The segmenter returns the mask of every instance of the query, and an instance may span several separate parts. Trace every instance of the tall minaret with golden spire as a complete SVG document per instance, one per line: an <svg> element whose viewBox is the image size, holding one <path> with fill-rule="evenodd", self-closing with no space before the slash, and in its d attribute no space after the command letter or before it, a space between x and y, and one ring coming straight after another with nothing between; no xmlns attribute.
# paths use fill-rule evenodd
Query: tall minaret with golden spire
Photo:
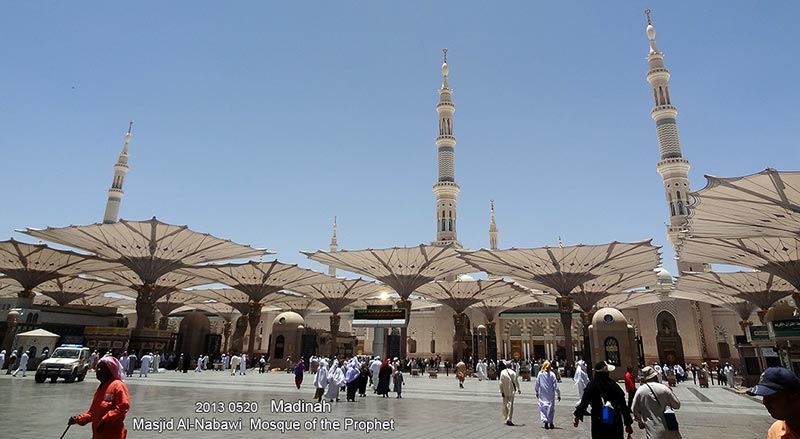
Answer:
<svg viewBox="0 0 800 439"><path fill-rule="evenodd" d="M337 231L337 219L335 215L333 223L333 230L332 237L330 243L330 252L335 252L338 250ZM333 266L329 266L328 273L331 276L336 276L336 268Z"/></svg>
<svg viewBox="0 0 800 439"><path fill-rule="evenodd" d="M119 218L119 211L122 198L124 194L123 187L124 180L128 170L128 151L129 143L131 138L132 122L130 122L128 130L125 136L124 145L117 162L114 167L114 176L111 187L108 192L108 198L103 220L104 224L116 223Z"/></svg>
<svg viewBox="0 0 800 439"><path fill-rule="evenodd" d="M456 227L457 221L457 198L460 188L455 179L455 158L454 149L457 141L453 133L453 116L455 109L452 99L452 90L448 85L449 68L447 60L447 48L443 49L444 59L442 66L443 82L439 92L439 102L436 108L438 115L439 133L436 139L438 154L438 178L432 189L436 197L436 209L437 229L436 240L432 245L453 245L459 248L463 247L457 239Z"/></svg>
<svg viewBox="0 0 800 439"><path fill-rule="evenodd" d="M490 200L490 214L491 216L489 229L490 249L493 250L498 250L498 241L497 243L498 235L498 229L495 220L495 212L494 207L493 200Z"/></svg>
<svg viewBox="0 0 800 439"><path fill-rule="evenodd" d="M689 178L690 162L683 157L676 119L678 111L671 101L669 83L670 73L664 64L664 54L657 49L655 38L656 30L652 23L649 8L645 11L647 18L646 34L649 40L649 52L647 58L649 69L646 77L653 91L654 105L651 116L656 123L660 160L657 164L657 170L662 177L671 221L667 226L667 237L680 258L681 236L688 216L689 192ZM692 264L699 266L693 267L678 260L678 272L693 271L704 271L706 267L701 264Z"/></svg>

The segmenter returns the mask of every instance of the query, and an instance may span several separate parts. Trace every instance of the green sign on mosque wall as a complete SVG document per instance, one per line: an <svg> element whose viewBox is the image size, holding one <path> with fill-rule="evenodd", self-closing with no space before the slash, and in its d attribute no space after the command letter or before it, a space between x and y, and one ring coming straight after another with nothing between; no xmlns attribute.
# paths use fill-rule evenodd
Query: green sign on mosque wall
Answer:
<svg viewBox="0 0 800 439"><path fill-rule="evenodd" d="M769 332L771 338L800 338L800 319L792 319L788 320L780 320L769 322Z"/></svg>
<svg viewBox="0 0 800 439"><path fill-rule="evenodd" d="M749 326L747 336L748 342L759 341L769 341L770 339L769 328L766 326Z"/></svg>

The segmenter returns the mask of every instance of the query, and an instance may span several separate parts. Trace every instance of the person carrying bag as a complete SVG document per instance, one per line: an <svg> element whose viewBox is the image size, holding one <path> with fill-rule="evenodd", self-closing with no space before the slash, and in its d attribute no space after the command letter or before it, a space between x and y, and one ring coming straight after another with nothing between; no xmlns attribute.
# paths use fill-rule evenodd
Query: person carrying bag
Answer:
<svg viewBox="0 0 800 439"><path fill-rule="evenodd" d="M678 422L674 410L680 408L680 401L674 394L670 388L658 382L657 372L652 367L646 367L641 370L643 386L638 387L632 403L633 418L638 422L640 429L646 429L646 439L681 439Z"/></svg>

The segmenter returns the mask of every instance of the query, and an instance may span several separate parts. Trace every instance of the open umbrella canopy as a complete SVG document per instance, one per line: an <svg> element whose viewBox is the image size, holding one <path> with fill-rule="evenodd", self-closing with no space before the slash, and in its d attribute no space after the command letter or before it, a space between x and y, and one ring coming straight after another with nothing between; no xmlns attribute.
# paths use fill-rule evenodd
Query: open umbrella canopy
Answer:
<svg viewBox="0 0 800 439"><path fill-rule="evenodd" d="M290 290L301 286L337 282L336 278L307 269L301 268L296 265L285 264L276 260L267 262L259 262L251 261L239 264L214 264L185 268L179 273L191 276L205 278L211 282L223 284L240 291L246 294L250 300L264 303L265 298L284 289Z"/></svg>
<svg viewBox="0 0 800 439"><path fill-rule="evenodd" d="M789 282L770 273L756 271L744 272L718 273L714 272L702 273L686 273L678 279L676 288L683 291L694 291L702 293L711 293L716 296L732 296L752 303L761 309L766 311L778 301L791 295L796 290Z"/></svg>
<svg viewBox="0 0 800 439"><path fill-rule="evenodd" d="M800 290L800 237L790 238L768 237L734 238L706 238L693 236L683 241L680 251L681 260L693 262L727 264L756 269L763 272L773 274L788 281L796 290Z"/></svg>
<svg viewBox="0 0 800 439"><path fill-rule="evenodd" d="M296 295L288 295L279 293L274 301L270 303L271 306L275 306L281 310L294 312L305 318L312 313L324 310L326 306L313 298Z"/></svg>
<svg viewBox="0 0 800 439"><path fill-rule="evenodd" d="M455 249L451 246L435 246L422 244L416 247L405 248L370 249L350 251L346 250L335 252L327 252L323 251L301 252L314 261L340 269L372 278L381 281L395 291L401 298L406 299L419 287L436 279L441 279L473 271L468 264L459 258Z"/></svg>
<svg viewBox="0 0 800 439"><path fill-rule="evenodd" d="M135 301L128 298L113 297L109 297L102 295L95 295L93 296L85 296L70 302L68 306L73 307L96 307L117 308L117 312L122 312L122 310L135 310Z"/></svg>
<svg viewBox="0 0 800 439"><path fill-rule="evenodd" d="M602 245L581 245L565 247L549 247L522 249L461 251L460 256L476 269L498 276L507 276L530 288L540 289L561 296L566 296L578 287L602 276L625 273L652 271L659 265L660 259L658 249L649 240L631 243L614 242Z"/></svg>
<svg viewBox="0 0 800 439"><path fill-rule="evenodd" d="M645 305L656 303L663 300L662 296L653 291L643 291L634 291L611 294L599 300L595 305L596 309L607 307L622 309L633 308Z"/></svg>
<svg viewBox="0 0 800 439"><path fill-rule="evenodd" d="M502 279L490 280L475 280L466 276L460 276L458 280L452 281L435 281L424 285L417 289L419 295L445 305L451 308L457 313L462 313L469 307L485 299L500 296L529 295L530 293L519 285Z"/></svg>
<svg viewBox="0 0 800 439"><path fill-rule="evenodd" d="M292 287L291 291L298 293L311 298L315 299L326 306L330 312L337 314L350 305L360 299L368 297L375 296L388 289L385 285L380 284L362 279L341 279L337 278L335 282L331 282L322 284L314 284Z"/></svg>
<svg viewBox="0 0 800 439"><path fill-rule="evenodd" d="M700 237L716 237L720 238L766 236L781 237L800 237L800 172L783 172L768 168L761 172L749 176L730 178L706 176L708 181L706 187L692 194L695 198L695 202L689 206L688 228L690 235Z"/></svg>
<svg viewBox="0 0 800 439"><path fill-rule="evenodd" d="M196 294L189 304L183 306L178 308L173 312L187 311L193 309L197 309L206 311L210 313L215 314L227 322L232 322L242 315L241 312L229 304L206 299L198 301Z"/></svg>
<svg viewBox="0 0 800 439"><path fill-rule="evenodd" d="M15 281L21 288L20 297L32 297L34 289L42 283L64 276L74 276L84 273L117 267L117 265L100 259L95 256L80 254L74 252L53 249L43 244L28 244L12 239L0 242L0 273L8 279Z"/></svg>
<svg viewBox="0 0 800 439"><path fill-rule="evenodd" d="M264 255L266 251L215 237L209 234L192 231L186 226L169 225L154 218L146 221L133 221L121 220L117 223L40 229L29 228L20 231L37 238L94 253L105 259L119 263L134 272L144 284L153 284L162 276L182 267L209 262L237 259L244 259Z"/></svg>
<svg viewBox="0 0 800 439"><path fill-rule="evenodd" d="M84 297L102 296L106 293L115 292L119 292L122 288L114 284L95 279L79 277L61 277L43 283L36 287L36 291L41 294L51 298L60 306L64 306L76 301Z"/></svg>
<svg viewBox="0 0 800 439"><path fill-rule="evenodd" d="M22 289L18 282L4 276L0 276L0 297L17 297L19 292L23 290Z"/></svg>
<svg viewBox="0 0 800 439"><path fill-rule="evenodd" d="M533 294L518 294L516 295L498 296L485 298L470 306L470 309L474 309L482 313L488 322L492 322L503 312L523 305L527 305L538 301Z"/></svg>
<svg viewBox="0 0 800 439"><path fill-rule="evenodd" d="M152 299L159 303L160 299L169 294L175 292L201 285L205 285L210 283L207 279L191 275L184 274L176 272L170 272L159 277L150 287ZM120 294L137 296L137 292L142 288L142 281L136 273L127 269L111 271L103 271L95 273L91 276L117 285L128 290L128 292L120 290ZM186 297L181 294L174 297Z"/></svg>
<svg viewBox="0 0 800 439"><path fill-rule="evenodd" d="M758 307L751 302L732 295L720 295L712 293L693 291L687 291L676 289L669 292L669 298L688 300L701 302L726 308L734 312L739 316L741 320L747 320Z"/></svg>
<svg viewBox="0 0 800 439"><path fill-rule="evenodd" d="M632 289L646 287L655 285L657 281L657 275L653 270L627 273L620 273L598 277L576 287L570 294L581 311L588 312L596 306L600 300L606 299ZM519 281L521 284L525 285L525 281Z"/></svg>
<svg viewBox="0 0 800 439"><path fill-rule="evenodd" d="M381 306L392 305L402 298L396 294L382 294L378 296L368 297L360 299L350 305L350 309L362 309L368 306ZM418 296L410 296L408 299L411 305L410 309L413 311L428 308L438 307L442 305L435 302L432 302Z"/></svg>

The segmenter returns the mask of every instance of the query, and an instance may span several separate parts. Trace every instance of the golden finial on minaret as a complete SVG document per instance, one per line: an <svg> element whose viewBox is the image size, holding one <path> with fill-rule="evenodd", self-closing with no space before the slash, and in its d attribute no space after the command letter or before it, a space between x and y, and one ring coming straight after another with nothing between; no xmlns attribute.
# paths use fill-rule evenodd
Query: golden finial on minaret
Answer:
<svg viewBox="0 0 800 439"><path fill-rule="evenodd" d="M443 49L444 59L444 63L447 63L447 50L449 49L445 48Z"/></svg>
<svg viewBox="0 0 800 439"><path fill-rule="evenodd" d="M645 11L647 18L648 25L652 25L651 19L650 15L651 11L648 7Z"/></svg>
<svg viewBox="0 0 800 439"><path fill-rule="evenodd" d="M131 120L129 123L129 127L127 133L128 134L130 135L131 134L132 126L133 122Z"/></svg>
<svg viewBox="0 0 800 439"><path fill-rule="evenodd" d="M558 246L561 248L563 248L563 242L560 236L558 238Z"/></svg>

